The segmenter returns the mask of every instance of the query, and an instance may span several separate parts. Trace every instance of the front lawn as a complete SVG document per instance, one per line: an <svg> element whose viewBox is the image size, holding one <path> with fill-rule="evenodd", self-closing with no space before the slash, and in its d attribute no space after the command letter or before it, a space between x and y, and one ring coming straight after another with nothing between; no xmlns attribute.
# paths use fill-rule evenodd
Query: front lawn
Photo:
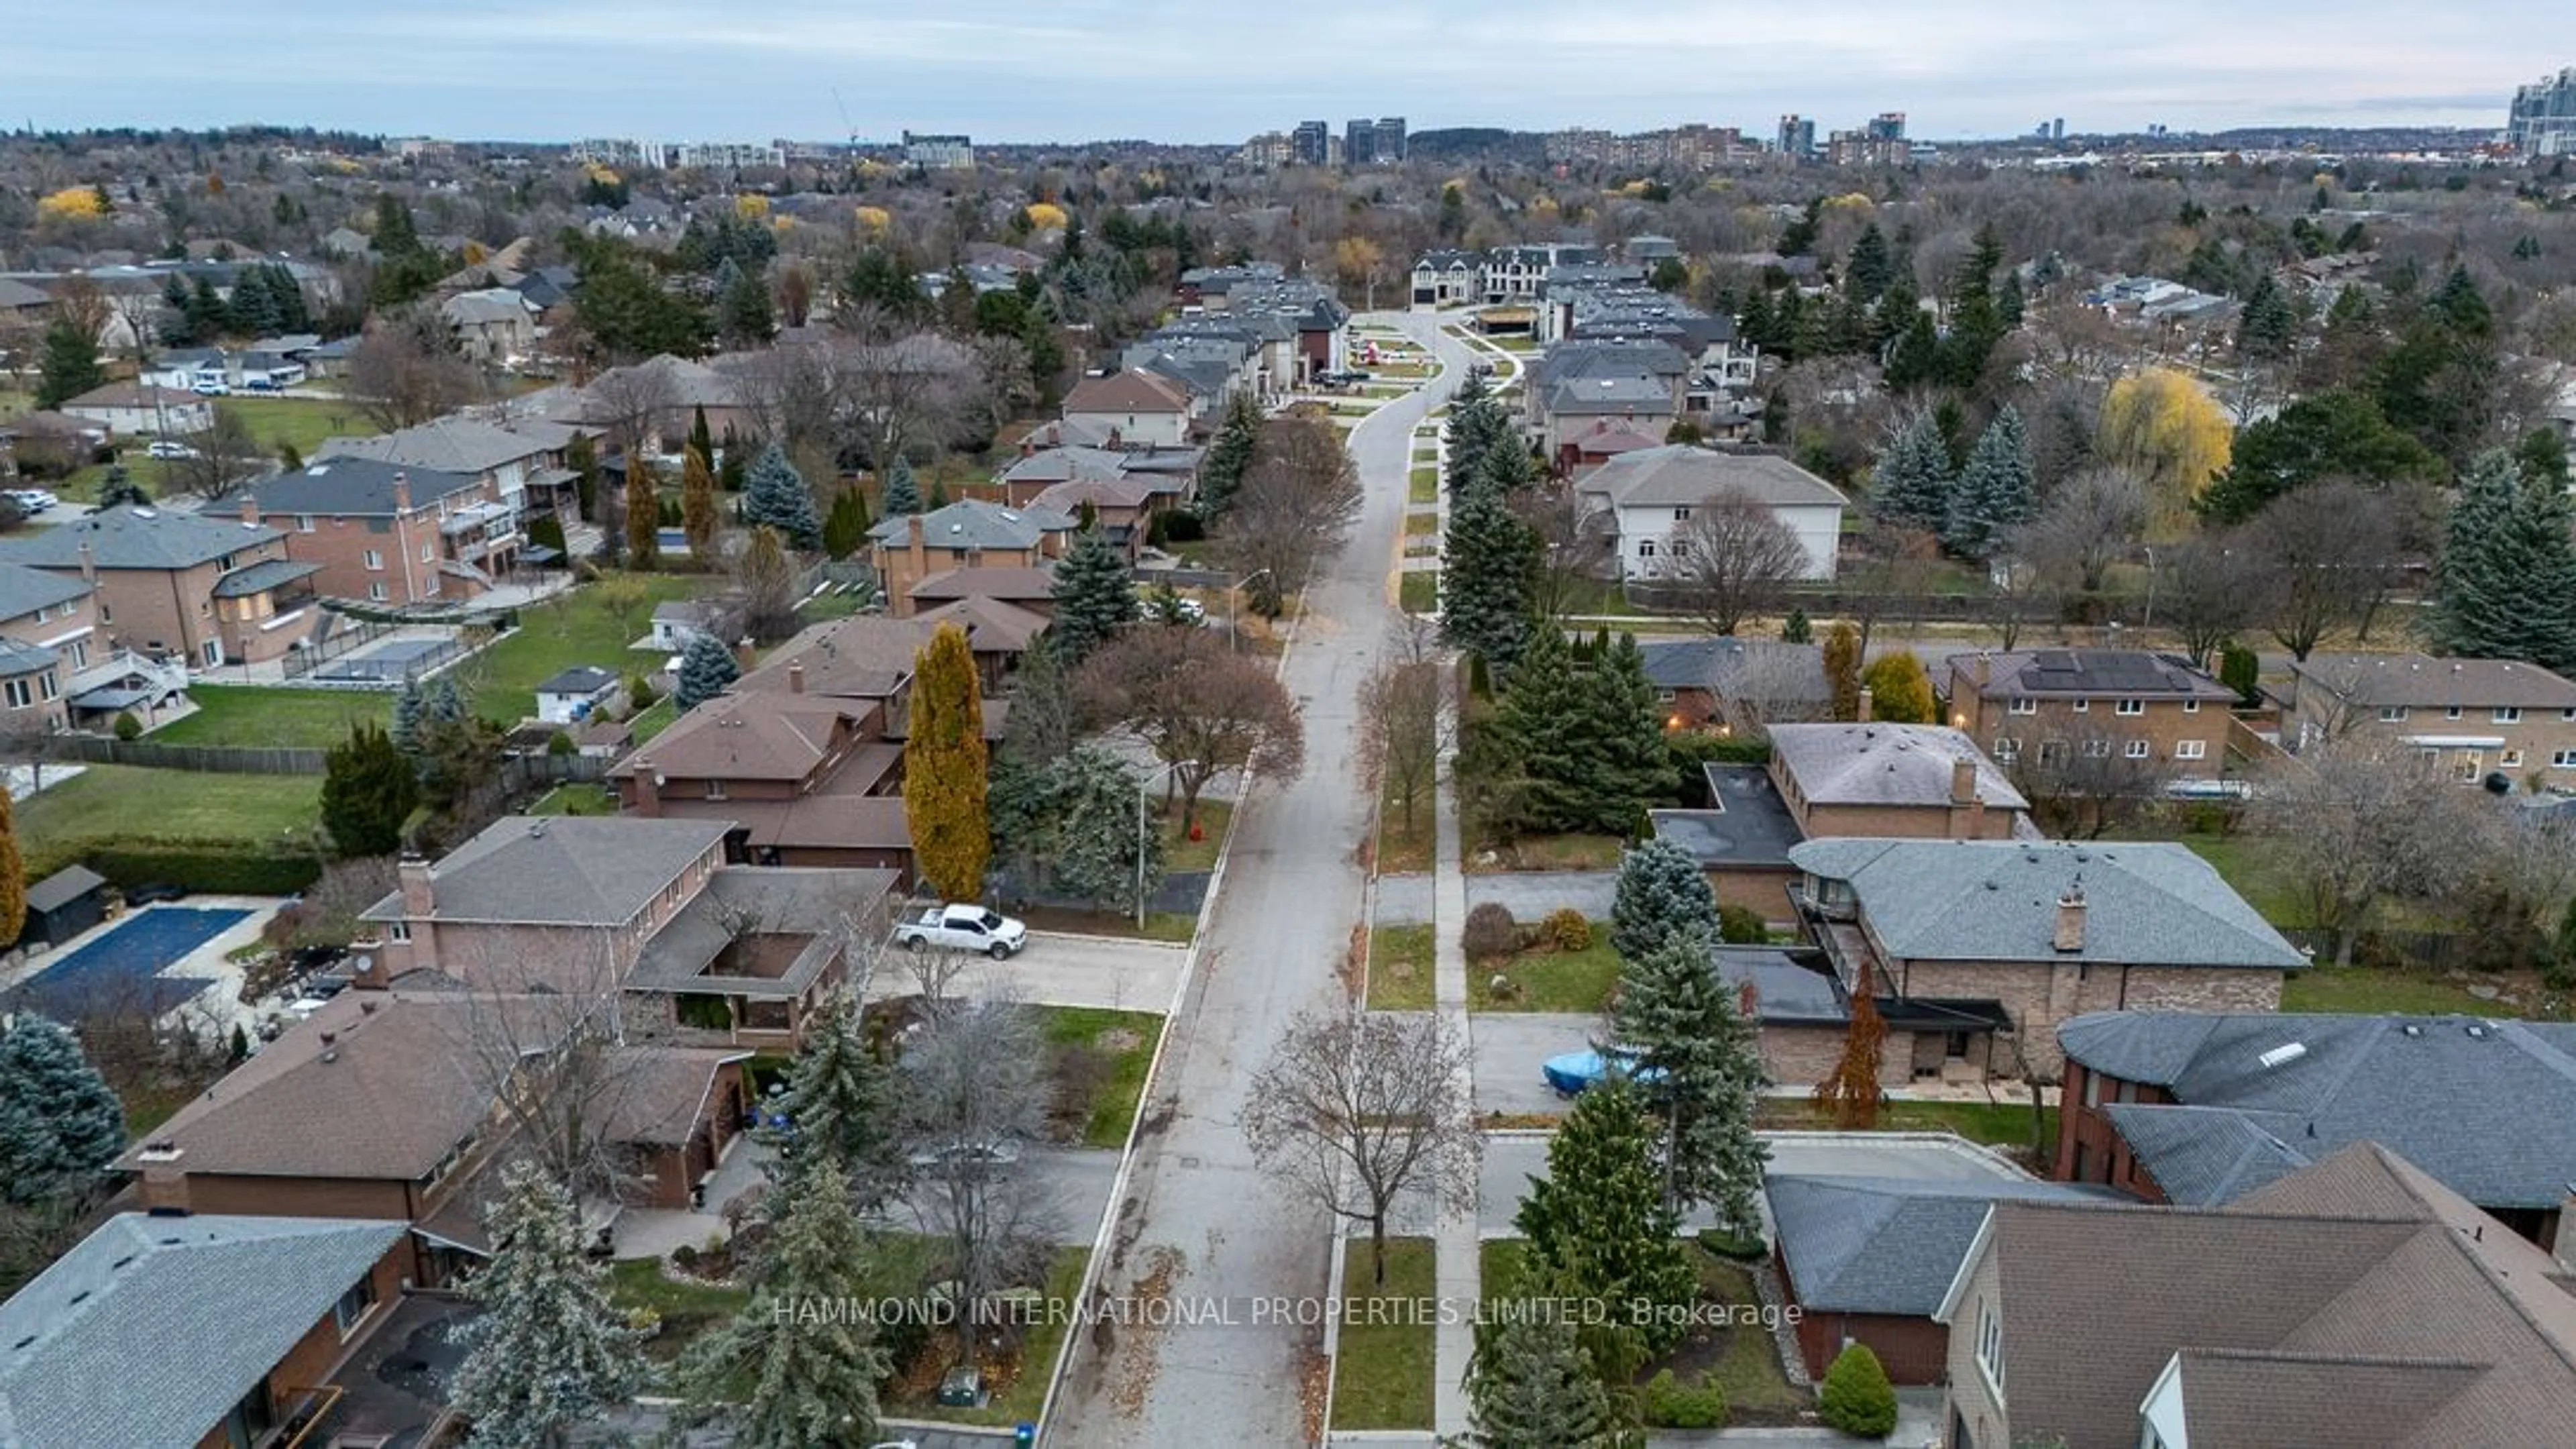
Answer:
<svg viewBox="0 0 2576 1449"><path fill-rule="evenodd" d="M362 690L299 689L203 683L190 685L188 696L198 707L192 714L151 731L148 740L176 745L327 748L343 742L357 723L387 724L390 719L390 695Z"/></svg>
<svg viewBox="0 0 2576 1449"><path fill-rule="evenodd" d="M1402 573L1399 584L1399 598L1401 606L1407 613L1428 615L1437 609L1437 572L1432 570L1414 570Z"/></svg>
<svg viewBox="0 0 2576 1449"><path fill-rule="evenodd" d="M623 620L598 602L598 589L585 586L519 610L519 628L459 665L461 681L470 681L475 707L486 717L507 725L535 714L535 686L570 666L588 664L625 674L629 665L629 645L648 631L651 612L656 604L690 597L705 581L664 575L640 574L646 598Z"/></svg>
<svg viewBox="0 0 2576 1449"><path fill-rule="evenodd" d="M249 853L309 845L318 826L321 777L202 773L130 766L91 764L83 772L16 803L16 823L30 881L40 879L95 846L142 841L237 844Z"/></svg>
<svg viewBox="0 0 2576 1449"><path fill-rule="evenodd" d="M1103 912L1083 909L1029 905L1014 912L1034 931L1044 930L1072 934L1146 940L1186 945L1195 935L1197 918L1190 914L1148 911L1140 930L1133 912Z"/></svg>
<svg viewBox="0 0 2576 1449"><path fill-rule="evenodd" d="M1196 810L1197 839L1190 838L1182 831L1180 810L1177 802L1167 811L1160 812L1163 844L1163 862L1166 872L1208 871L1214 868L1224 842L1234 808L1229 802L1203 798Z"/></svg>
<svg viewBox="0 0 2576 1449"><path fill-rule="evenodd" d="M1975 1143L2018 1151L2029 1151L2034 1140L2031 1107L2026 1099L1990 1102L1924 1101L1897 1100L1882 1103L1875 1131L1948 1131ZM1815 1131L1832 1130L1832 1119L1806 1098L1763 1097L1757 1105L1757 1127L1766 1130ZM2043 1108L2037 1141L2054 1145L2058 1129L2055 1108ZM2020 1091L2018 1087L1998 1084L1997 1091Z"/></svg>
<svg viewBox="0 0 2576 1449"><path fill-rule="evenodd" d="M643 1351L653 1365L653 1376L657 1379L693 1340L733 1319L749 1302L751 1295L746 1287L681 1280L670 1277L658 1257L617 1260L609 1269L610 1301L620 1311L650 1310L659 1315L659 1327L654 1336L644 1342Z"/></svg>
<svg viewBox="0 0 2576 1449"><path fill-rule="evenodd" d="M1051 1054L1058 1093L1055 1118L1087 1147L1115 1149L1123 1147L1134 1119L1164 1020L1159 1014L1095 1008L1038 1007Z"/></svg>
<svg viewBox="0 0 2576 1449"><path fill-rule="evenodd" d="M1481 871L1556 871L1616 869L1627 844L1618 836L1581 833L1524 836L1509 845L1495 849L1496 862L1490 865L1479 865L1477 852L1471 852L1466 867L1471 873Z"/></svg>
<svg viewBox="0 0 2576 1449"><path fill-rule="evenodd" d="M1574 953L1536 947L1509 957L1468 963L1471 1010L1506 1012L1595 1013L1605 1010L1619 974L1620 960L1608 943L1608 923L1594 922L1592 944ZM1494 990L1497 977L1509 984L1503 992Z"/></svg>
<svg viewBox="0 0 2576 1449"><path fill-rule="evenodd" d="M1365 1237L1348 1241L1341 1289L1342 1324L1336 1361L1330 1423L1332 1430L1427 1430L1432 1426L1435 1388L1436 1315L1424 1310L1436 1292L1436 1253L1428 1238L1393 1238L1387 1242L1385 1283L1375 1282L1374 1255Z"/></svg>
<svg viewBox="0 0 2576 1449"><path fill-rule="evenodd" d="M1376 1011L1428 1011L1435 1003L1435 927L1425 924L1374 927L1371 931L1367 997L1367 1008Z"/></svg>
<svg viewBox="0 0 2576 1449"><path fill-rule="evenodd" d="M1437 466L1412 466L1408 478L1409 491L1408 498L1411 504L1432 504L1437 502L1439 478L1439 471Z"/></svg>
<svg viewBox="0 0 2576 1449"><path fill-rule="evenodd" d="M1058 1247L1051 1258L1039 1302L1032 1306L1032 1322L1015 1348L1000 1358L984 1361L989 1402L978 1408L940 1407L934 1397L940 1373L954 1358L955 1330L934 1328L924 1356L909 1367L898 1364L895 1384L882 1396L886 1415L982 1426L1008 1426L1037 1420L1065 1333L1069 1329L1089 1254L1086 1247ZM930 1239L911 1238L914 1285L942 1244ZM911 1285L889 1288L898 1295L915 1291Z"/></svg>
<svg viewBox="0 0 2576 1449"><path fill-rule="evenodd" d="M1633 1382L1641 1386L1666 1367L1686 1383L1703 1374L1724 1393L1730 1426L1776 1426L1798 1424L1800 1414L1813 1411L1812 1395L1789 1382L1776 1341L1763 1322L1764 1308L1748 1268L1720 1257L1695 1240L1688 1249L1698 1278L1701 1323L1673 1351L1642 1366ZM1524 1239L1495 1239L1481 1244L1481 1289L1486 1318L1495 1318L1498 1305L1515 1298L1523 1273Z"/></svg>

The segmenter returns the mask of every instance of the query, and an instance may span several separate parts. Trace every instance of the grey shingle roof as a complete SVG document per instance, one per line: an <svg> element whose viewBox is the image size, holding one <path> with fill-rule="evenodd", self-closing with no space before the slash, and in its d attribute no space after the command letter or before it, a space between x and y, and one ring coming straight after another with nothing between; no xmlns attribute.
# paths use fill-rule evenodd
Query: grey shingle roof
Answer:
<svg viewBox="0 0 2576 1449"><path fill-rule="evenodd" d="M79 568L82 544L89 544L101 569L171 570L188 568L283 538L278 529L200 515L166 512L158 509L121 506L0 541L0 560L44 568Z"/></svg>
<svg viewBox="0 0 2576 1449"><path fill-rule="evenodd" d="M2319 655L2293 665L2294 673L2356 706L2571 709L2576 707L2576 683L2533 663L2487 659L2438 659L2420 654L2374 655Z"/></svg>
<svg viewBox="0 0 2576 1449"><path fill-rule="evenodd" d="M560 672L537 685L537 693L564 694L588 694L615 684L619 678L614 672L597 666L575 665Z"/></svg>
<svg viewBox="0 0 2576 1449"><path fill-rule="evenodd" d="M243 598L257 595L322 571L322 565L282 559L259 561L223 575L210 592L217 598Z"/></svg>
<svg viewBox="0 0 2576 1449"><path fill-rule="evenodd" d="M2109 1103L2102 1109L2130 1144L2137 1158L2172 1203L2188 1206L2220 1206L2309 1165L2311 1158L2282 1139L2281 1132L2297 1133L2298 1121L2284 1114L2238 1112L2229 1109Z"/></svg>
<svg viewBox="0 0 2576 1449"><path fill-rule="evenodd" d="M1785 723L1768 726L1774 754L1809 802L1825 805L1947 806L1951 801L1954 768L1963 760L1973 766L1976 794L1991 809L2026 810L2029 804L1996 764L1985 756L1965 734L1948 726L1865 723Z"/></svg>
<svg viewBox="0 0 2576 1449"><path fill-rule="evenodd" d="M0 1307L0 1343L12 1345L0 1360L0 1441L24 1449L141 1449L194 1445L213 1428L405 1233L403 1222L215 1215L169 1218L126 1212L110 1219Z"/></svg>
<svg viewBox="0 0 2576 1449"><path fill-rule="evenodd" d="M1606 463L1582 481L1578 491L1588 496L1606 496L1614 506L1688 506L1706 502L1728 488L1742 489L1756 501L1771 506L1842 506L1848 502L1841 492L1788 459L1769 454L1733 453L1684 444L1626 453Z"/></svg>
<svg viewBox="0 0 2576 1449"><path fill-rule="evenodd" d="M542 436L526 435L467 418L443 418L380 436L329 439L317 453L321 458L365 458L415 469L478 475L511 462L528 459L561 446L554 431Z"/></svg>
<svg viewBox="0 0 2576 1449"><path fill-rule="evenodd" d="M729 867L716 873L703 893L657 931L641 953L627 981L631 989L721 990L743 995L794 998L810 989L846 937L883 928L882 905L899 881L891 869L836 869L781 867ZM735 921L755 920L762 935L785 937L799 946L794 957L756 972L744 966L721 971L723 953L736 942Z"/></svg>
<svg viewBox="0 0 2576 1449"><path fill-rule="evenodd" d="M413 510L428 508L438 500L478 488L478 477L353 455L336 454L313 462L300 471L277 475L252 486L251 495L265 515L392 516L395 512L395 482L404 480Z"/></svg>
<svg viewBox="0 0 2576 1449"><path fill-rule="evenodd" d="M950 551L1026 550L1036 548L1047 534L1072 531L1074 520L1047 509L1011 508L971 498L919 516L926 547ZM911 517L885 519L869 531L872 540L897 550L909 545Z"/></svg>
<svg viewBox="0 0 2576 1449"><path fill-rule="evenodd" d="M1792 863L1820 878L1850 882L1866 919L1891 955L1898 958L2296 969L2308 962L2210 867L2184 845L2167 842L2007 842L1852 838L1811 840L1791 850ZM2061 953L2053 947L2059 901L2080 883L2086 904L2082 950Z"/></svg>
<svg viewBox="0 0 2576 1449"><path fill-rule="evenodd" d="M433 866L434 914L438 920L598 926L620 925L628 921L702 855L720 844L728 830L724 822L640 819L633 817L504 817ZM399 893L376 903L362 917L373 921L402 918Z"/></svg>
<svg viewBox="0 0 2576 1449"><path fill-rule="evenodd" d="M2000 1200L2103 1202L2123 1200L2108 1189L2066 1184L1995 1179L1933 1180L1774 1174L1765 1183L1778 1243L1786 1257L1796 1298L1807 1310L1929 1317L1939 1306L1991 1205Z"/></svg>
<svg viewBox="0 0 2576 1449"><path fill-rule="evenodd" d="M1700 688L1726 696L1749 671L1758 671L1766 702L1812 703L1830 701L1831 689L1823 670L1821 646L1793 644L1780 641L1714 636L1710 637L1640 641L1640 651L1648 680L1660 689Z"/></svg>
<svg viewBox="0 0 2576 1449"><path fill-rule="evenodd" d="M0 636L0 677L14 678L39 672L57 665L60 657L56 650Z"/></svg>
<svg viewBox="0 0 2576 1449"><path fill-rule="evenodd" d="M2576 1172L2576 1026L2442 1017L2259 1014L2209 1015L2155 1012L2086 1015L2062 1024L2059 1039L2071 1058L2112 1078L2164 1086L2179 1104L2106 1107L2157 1179L2178 1200L2221 1201L2260 1184L2216 1168L2256 1133L2269 1134L2303 1157L2317 1158L2364 1139L2383 1143L2468 1200L2486 1207L2555 1208ZM2304 1049L2295 1057L2264 1068L2263 1054L2294 1045Z"/></svg>
<svg viewBox="0 0 2576 1449"><path fill-rule="evenodd" d="M1554 416L1629 415L1667 416L1676 411L1671 384L1653 377L1615 374L1561 378L1545 388L1545 411Z"/></svg>
<svg viewBox="0 0 2576 1449"><path fill-rule="evenodd" d="M80 599L91 592L90 586L82 580L44 571L21 564L0 562L0 620L15 619L32 613L36 610Z"/></svg>

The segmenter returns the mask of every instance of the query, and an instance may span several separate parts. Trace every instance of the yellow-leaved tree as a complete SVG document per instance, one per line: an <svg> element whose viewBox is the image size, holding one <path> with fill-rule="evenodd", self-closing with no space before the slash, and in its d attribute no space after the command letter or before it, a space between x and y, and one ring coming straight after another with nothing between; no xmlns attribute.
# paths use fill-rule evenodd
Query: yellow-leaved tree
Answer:
<svg viewBox="0 0 2576 1449"><path fill-rule="evenodd" d="M762 220L770 214L771 204L766 196L750 193L736 195L733 204L737 217L744 220Z"/></svg>
<svg viewBox="0 0 2576 1449"><path fill-rule="evenodd" d="M872 240L883 237L891 226L891 213L884 208L871 205L860 205L854 209L854 219L862 237Z"/></svg>
<svg viewBox="0 0 2576 1449"><path fill-rule="evenodd" d="M44 196L37 202L37 215L40 220L82 220L106 215L108 208L103 192L95 186L65 188Z"/></svg>
<svg viewBox="0 0 2576 1449"><path fill-rule="evenodd" d="M692 445L685 450L682 474L682 517L684 532L693 563L700 568L712 567L716 559L715 547L720 520L716 481L709 461Z"/></svg>
<svg viewBox="0 0 2576 1449"><path fill-rule="evenodd" d="M973 901L981 897L990 844L987 806L988 754L983 731L980 679L963 629L945 622L917 654L911 695L903 793L916 874L946 901Z"/></svg>
<svg viewBox="0 0 2576 1449"><path fill-rule="evenodd" d="M1371 282L1383 261L1382 248L1373 240L1365 236L1352 235L1341 238L1335 245L1334 251L1336 268L1341 284L1347 288L1359 288Z"/></svg>
<svg viewBox="0 0 2576 1449"><path fill-rule="evenodd" d="M2151 507L2150 534L2161 539L2185 532L2193 503L2229 462L2234 432L2224 408L2191 378L2170 368L2151 368L2121 377L2108 391L2102 407L2099 447L2102 461L2133 471L2147 486Z"/></svg>
<svg viewBox="0 0 2576 1449"><path fill-rule="evenodd" d="M1888 723L1929 724L1938 721L1938 704L1928 672L1921 660L1908 650L1888 653L1870 664L1861 677L1870 698L1871 718Z"/></svg>
<svg viewBox="0 0 2576 1449"><path fill-rule="evenodd" d="M1037 202L1025 207L1024 213L1032 231L1060 230L1068 226L1068 215L1062 207L1050 202Z"/></svg>

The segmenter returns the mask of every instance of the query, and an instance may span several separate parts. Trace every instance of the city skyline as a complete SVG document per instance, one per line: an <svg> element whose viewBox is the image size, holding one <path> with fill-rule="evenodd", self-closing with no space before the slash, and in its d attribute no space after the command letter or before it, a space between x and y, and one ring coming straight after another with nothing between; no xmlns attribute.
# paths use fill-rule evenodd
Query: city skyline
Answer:
<svg viewBox="0 0 2576 1449"><path fill-rule="evenodd" d="M682 0L611 6L592 0L282 8L292 27L235 25L170 0L134 0L111 28L64 6L39 9L0 56L1 124L67 129L129 125L196 129L250 123L537 143L630 133L685 138L891 139L905 129L963 132L997 143L1129 139L1232 145L1295 116L1410 115L1417 131L1469 126L1644 131L1697 121L1763 134L1783 112L1815 117L1821 130L1857 127L1881 111L1905 111L1920 138L2015 137L2061 114L2073 133L2277 125L2443 125L2501 129L2514 88L2575 59L2529 49L2557 9L2531 0L2500 0L2478 32L2424 47L2419 12L2376 0L2342 7L2303 2L2254 13L2188 0L2150 14L1959 15L1853 0L1695 29L1635 0L1612 0L1578 14L1516 0L1389 10L1332 0L1300 8L1293 29L1264 11L1074 0L1040 9L1014 0L965 0L938 13L790 0L752 17ZM138 45L133 36L184 34L188 45Z"/></svg>

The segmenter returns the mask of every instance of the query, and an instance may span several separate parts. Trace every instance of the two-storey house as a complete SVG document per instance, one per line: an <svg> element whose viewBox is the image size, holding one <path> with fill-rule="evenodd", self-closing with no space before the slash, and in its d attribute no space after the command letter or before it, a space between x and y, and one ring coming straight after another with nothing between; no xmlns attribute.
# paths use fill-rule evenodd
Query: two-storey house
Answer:
<svg viewBox="0 0 2576 1449"><path fill-rule="evenodd" d="M1848 501L1840 491L1786 458L1767 454L1727 452L1685 445L1669 445L1624 453L1605 462L1574 485L1588 512L1604 517L1615 542L1617 577L1624 582L1651 582L1683 574L1692 544L1690 523L1695 509L1740 499L1765 508L1796 536L1806 557L1799 577L1830 581L1835 575L1843 513Z"/></svg>
<svg viewBox="0 0 2576 1449"><path fill-rule="evenodd" d="M1071 517L1038 508L1014 509L970 498L929 513L885 519L870 530L871 558L895 617L909 617L926 604L915 597L915 588L931 578L960 569L1027 570L1043 568L1064 552L1077 525Z"/></svg>
<svg viewBox="0 0 2576 1449"><path fill-rule="evenodd" d="M1956 653L1945 662L1952 722L2009 768L2027 754L2042 766L2056 765L2081 751L2149 763L2176 779L2216 779L2222 771L2235 691L2176 656L2141 650L2047 649L2015 652Z"/></svg>
<svg viewBox="0 0 2576 1449"><path fill-rule="evenodd" d="M2389 655L2317 654L2293 665L2292 725L2285 733L2301 747L2352 736L2436 756L2462 783L2481 784L2492 774L2535 788L2576 784L2576 683L2528 661L2445 659L2410 653Z"/></svg>
<svg viewBox="0 0 2576 1449"><path fill-rule="evenodd" d="M101 653L91 588L84 580L13 563L0 563L0 736L19 737L62 729L70 722L66 697L69 681L92 663L94 653Z"/></svg>
<svg viewBox="0 0 2576 1449"><path fill-rule="evenodd" d="M1194 404L1188 388L1169 377L1136 367L1103 377L1085 377L1068 392L1061 409L1066 423L1104 432L1109 447L1181 447L1187 443Z"/></svg>
<svg viewBox="0 0 2576 1449"><path fill-rule="evenodd" d="M279 659L329 621L313 607L316 567L289 558L283 531L254 522L132 506L120 506L0 541L0 564L15 563L87 585L110 648L181 660L191 668Z"/></svg>
<svg viewBox="0 0 2576 1449"><path fill-rule="evenodd" d="M402 606L469 599L492 588L510 571L525 540L515 512L484 478L403 467L366 458L333 456L262 481L245 490L240 516L248 523L284 526L288 556L317 569L316 585L333 597Z"/></svg>

